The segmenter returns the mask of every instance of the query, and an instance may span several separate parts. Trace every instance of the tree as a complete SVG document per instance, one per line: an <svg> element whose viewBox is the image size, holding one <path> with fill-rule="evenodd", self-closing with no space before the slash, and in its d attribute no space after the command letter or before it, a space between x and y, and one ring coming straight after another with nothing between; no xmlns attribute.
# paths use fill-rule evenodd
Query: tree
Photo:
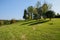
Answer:
<svg viewBox="0 0 60 40"><path fill-rule="evenodd" d="M34 6L30 6L27 8L29 15L29 19L32 19L33 7Z"/></svg>
<svg viewBox="0 0 60 40"><path fill-rule="evenodd" d="M46 15L51 21L51 17L52 19L55 15L55 12L50 10L51 11L47 11L46 13Z"/></svg>
<svg viewBox="0 0 60 40"><path fill-rule="evenodd" d="M38 13L37 8L33 8L33 16L34 14L33 19L35 19L37 20Z"/></svg>
<svg viewBox="0 0 60 40"><path fill-rule="evenodd" d="M60 14L58 13L57 14L58 17Z"/></svg>
<svg viewBox="0 0 60 40"><path fill-rule="evenodd" d="M60 14L58 12L55 16L55 18L60 18Z"/></svg>
<svg viewBox="0 0 60 40"><path fill-rule="evenodd" d="M41 9L41 3L38 1L36 5L37 15L37 19L41 19L42 10Z"/></svg>
<svg viewBox="0 0 60 40"><path fill-rule="evenodd" d="M42 7L43 18L46 19L46 17L45 13L51 9L51 6L46 3L44 3Z"/></svg>
<svg viewBox="0 0 60 40"><path fill-rule="evenodd" d="M48 11L48 7L47 3L44 3L42 7L42 12L45 13Z"/></svg>
<svg viewBox="0 0 60 40"><path fill-rule="evenodd" d="M23 17L25 20L28 19L28 14L26 10L25 8Z"/></svg>
<svg viewBox="0 0 60 40"><path fill-rule="evenodd" d="M36 8L40 8L41 4L39 1L38 1L36 5Z"/></svg>

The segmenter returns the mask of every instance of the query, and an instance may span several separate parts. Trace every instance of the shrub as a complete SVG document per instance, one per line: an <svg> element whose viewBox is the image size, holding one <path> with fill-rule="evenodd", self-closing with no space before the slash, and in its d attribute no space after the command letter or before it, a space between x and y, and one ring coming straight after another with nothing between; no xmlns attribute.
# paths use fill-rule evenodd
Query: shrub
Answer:
<svg viewBox="0 0 60 40"><path fill-rule="evenodd" d="M0 20L0 26L3 25L4 25L4 21L2 20Z"/></svg>
<svg viewBox="0 0 60 40"><path fill-rule="evenodd" d="M10 24L10 21L9 20L5 20L4 23L6 25Z"/></svg>
<svg viewBox="0 0 60 40"><path fill-rule="evenodd" d="M10 22L10 24L15 23L16 23L16 20L14 19L13 18Z"/></svg>

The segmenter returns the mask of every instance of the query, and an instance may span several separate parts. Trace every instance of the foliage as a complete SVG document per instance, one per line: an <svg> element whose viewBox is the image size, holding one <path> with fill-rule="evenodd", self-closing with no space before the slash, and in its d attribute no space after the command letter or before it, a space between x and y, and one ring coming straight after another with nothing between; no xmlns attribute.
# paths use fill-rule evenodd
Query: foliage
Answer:
<svg viewBox="0 0 60 40"><path fill-rule="evenodd" d="M47 11L46 14L47 17L50 18L51 21L51 17L52 19L55 15L55 12L50 10L51 11Z"/></svg>
<svg viewBox="0 0 60 40"><path fill-rule="evenodd" d="M28 10L24 10L24 14L23 18L26 19L30 19L28 20L33 19L42 19L42 18L46 19L46 12L52 9L50 8L52 7L51 4L45 3L41 5L42 4L38 1L36 5L36 7L30 6L26 9ZM28 15L27 17L25 16Z"/></svg>
<svg viewBox="0 0 60 40"><path fill-rule="evenodd" d="M10 20L4 20L4 25L6 25L10 24Z"/></svg>
<svg viewBox="0 0 60 40"><path fill-rule="evenodd" d="M33 14L38 14L38 12L37 8L34 8L33 10Z"/></svg>
<svg viewBox="0 0 60 40"><path fill-rule="evenodd" d="M34 6L29 6L27 9L27 10L29 14L29 19L32 19L33 7Z"/></svg>
<svg viewBox="0 0 60 40"><path fill-rule="evenodd" d="M46 3L44 3L42 7L42 12L45 13L48 11L48 7Z"/></svg>
<svg viewBox="0 0 60 40"><path fill-rule="evenodd" d="M37 8L33 8L33 16L34 14L33 19L37 19L38 13Z"/></svg>
<svg viewBox="0 0 60 40"><path fill-rule="evenodd" d="M60 18L60 14L58 12L56 16L55 14L55 18Z"/></svg>
<svg viewBox="0 0 60 40"><path fill-rule="evenodd" d="M28 14L26 8L24 11L24 16L23 17L25 20L28 19Z"/></svg>
<svg viewBox="0 0 60 40"><path fill-rule="evenodd" d="M0 20L0 26L3 25L4 25L4 21L2 20Z"/></svg>
<svg viewBox="0 0 60 40"><path fill-rule="evenodd" d="M11 19L10 24L15 23L16 23L16 20L15 19Z"/></svg>
<svg viewBox="0 0 60 40"><path fill-rule="evenodd" d="M41 3L38 1L36 4L36 8L40 8L41 7Z"/></svg>

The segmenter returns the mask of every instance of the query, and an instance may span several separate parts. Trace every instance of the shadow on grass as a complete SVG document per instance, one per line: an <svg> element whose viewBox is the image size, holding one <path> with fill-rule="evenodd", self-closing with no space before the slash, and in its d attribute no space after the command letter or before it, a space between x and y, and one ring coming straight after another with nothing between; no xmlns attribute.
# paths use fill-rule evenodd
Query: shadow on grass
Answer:
<svg viewBox="0 0 60 40"><path fill-rule="evenodd" d="M33 23L29 24L29 26L39 24L45 23L49 21L50 20L46 20L44 21L40 21Z"/></svg>
<svg viewBox="0 0 60 40"><path fill-rule="evenodd" d="M36 22L37 21L29 21L31 22L27 22L20 25L24 25Z"/></svg>

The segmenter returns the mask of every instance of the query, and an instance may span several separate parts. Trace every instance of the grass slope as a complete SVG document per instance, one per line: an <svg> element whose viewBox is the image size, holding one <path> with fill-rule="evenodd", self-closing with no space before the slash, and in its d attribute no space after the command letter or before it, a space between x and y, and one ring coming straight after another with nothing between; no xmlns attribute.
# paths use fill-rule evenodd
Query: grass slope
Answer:
<svg viewBox="0 0 60 40"><path fill-rule="evenodd" d="M0 27L0 40L60 40L60 19L56 18L58 19L52 19L52 21L50 21L46 22L48 21L41 22L43 21L37 22L39 21L34 21L22 22L14 23L16 24L7 25ZM53 23L53 24L52 25L52 23Z"/></svg>

